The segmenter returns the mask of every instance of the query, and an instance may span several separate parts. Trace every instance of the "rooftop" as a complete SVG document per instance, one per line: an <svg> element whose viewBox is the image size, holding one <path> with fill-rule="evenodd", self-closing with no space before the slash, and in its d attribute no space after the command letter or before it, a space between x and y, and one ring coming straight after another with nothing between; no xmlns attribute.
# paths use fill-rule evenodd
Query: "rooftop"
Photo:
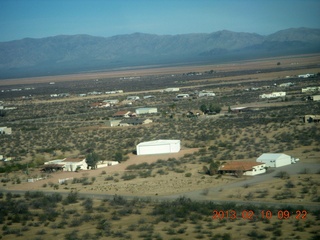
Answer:
<svg viewBox="0 0 320 240"><path fill-rule="evenodd" d="M86 158L83 157L81 158L67 158L62 161L64 162L80 162L84 160Z"/></svg>
<svg viewBox="0 0 320 240"><path fill-rule="evenodd" d="M141 145L147 146L150 145L159 144L157 145L172 143L177 143L181 141L179 140L166 140L161 139L157 140L144 142L139 143L138 145L142 146Z"/></svg>
<svg viewBox="0 0 320 240"><path fill-rule="evenodd" d="M252 162L244 161L231 161L224 164L220 167L220 170L226 170L230 171L237 170L243 170L248 171L252 170L253 167L265 164L265 163Z"/></svg>

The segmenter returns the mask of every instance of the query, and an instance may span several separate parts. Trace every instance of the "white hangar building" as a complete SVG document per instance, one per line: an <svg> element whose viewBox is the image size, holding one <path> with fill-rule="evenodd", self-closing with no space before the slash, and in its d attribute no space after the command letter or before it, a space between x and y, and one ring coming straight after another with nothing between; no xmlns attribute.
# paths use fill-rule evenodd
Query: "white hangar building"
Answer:
<svg viewBox="0 0 320 240"><path fill-rule="evenodd" d="M176 153L180 151L180 140L156 140L154 141L142 142L138 144L136 148L137 154L138 155L142 155L161 154L172 153Z"/></svg>
<svg viewBox="0 0 320 240"><path fill-rule="evenodd" d="M292 159L291 156L281 153L264 153L258 158L257 158L256 162L266 163L266 167L280 167L284 166L289 165L292 163Z"/></svg>

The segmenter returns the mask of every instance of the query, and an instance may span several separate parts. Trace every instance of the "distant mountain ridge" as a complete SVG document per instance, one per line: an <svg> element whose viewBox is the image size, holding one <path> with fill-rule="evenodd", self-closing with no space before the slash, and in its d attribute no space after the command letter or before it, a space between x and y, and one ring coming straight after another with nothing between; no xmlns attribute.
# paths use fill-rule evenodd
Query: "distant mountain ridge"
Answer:
<svg viewBox="0 0 320 240"><path fill-rule="evenodd" d="M37 39L29 38L6 42L0 42L0 78L28 75L29 76L35 75L58 74L70 72L105 69L118 67L157 64L176 64L192 62L212 62L226 61L234 59L248 59L258 57L282 55L320 52L320 29L300 28L285 29L266 36L253 33L234 32L225 30L210 33L171 35L160 35L137 33L115 36L106 38L87 35L62 35Z"/></svg>

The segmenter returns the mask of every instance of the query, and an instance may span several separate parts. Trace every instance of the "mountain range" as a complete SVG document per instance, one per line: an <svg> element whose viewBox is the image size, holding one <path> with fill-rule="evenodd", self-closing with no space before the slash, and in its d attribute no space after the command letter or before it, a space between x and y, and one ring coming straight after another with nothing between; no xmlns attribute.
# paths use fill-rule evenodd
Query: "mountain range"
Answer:
<svg viewBox="0 0 320 240"><path fill-rule="evenodd" d="M87 35L62 35L37 39L29 38L6 42L0 42L0 78L4 78L61 74L97 70L105 70L123 67L158 65L175 65L197 63L214 63L246 59L296 54L316 53L320 51L320 29L300 28L291 28L265 36L254 33L233 32L225 30L209 33L170 35L158 35L138 33L108 37L98 37Z"/></svg>

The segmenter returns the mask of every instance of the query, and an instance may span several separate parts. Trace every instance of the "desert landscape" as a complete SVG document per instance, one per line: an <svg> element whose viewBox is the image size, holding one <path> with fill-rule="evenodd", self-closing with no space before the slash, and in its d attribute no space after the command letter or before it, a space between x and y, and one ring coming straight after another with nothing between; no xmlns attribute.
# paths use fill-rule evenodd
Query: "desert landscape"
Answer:
<svg viewBox="0 0 320 240"><path fill-rule="evenodd" d="M0 239L208 239L318 239L319 211L320 153L320 121L307 122L304 115L320 115L320 102L310 99L320 91L302 92L302 88L319 87L320 54L309 54L212 65L207 65L122 69L112 71L18 79L0 80L0 114L0 125L12 128L12 135L0 134L0 153L5 161L0 161L1 196ZM244 161L254 162L262 153L284 153L300 159L297 163L277 168L268 168L265 174L254 176L238 176L207 172L203 170L215 164L220 166L229 161ZM88 170L43 172L44 162L71 157L85 157L94 152L101 162L118 161L117 165ZM110 127L108 123L118 111L132 111L142 107L155 107L159 112L142 117L152 119L152 123L143 125ZM135 151L138 143L158 139L181 139L181 149L178 153L145 155L137 155ZM107 108L92 108L92 103L116 99L120 102ZM238 218L234 219L221 214L214 218L213 210L226 212L232 210L236 211ZM261 94L286 91L285 97L262 99ZM215 92L215 97L197 97L201 91ZM202 106L218 110L207 113L202 111ZM176 94L189 94L187 99L177 99ZM128 101L128 96L141 96L138 101ZM166 88L179 88L179 92L165 92ZM269 210L273 216L268 219L263 213ZM312 77L302 78L298 75L312 73ZM246 210L254 211L254 218L249 216ZM124 92L105 93L120 89ZM291 216L283 216L284 211L289 212ZM33 183L27 179L37 179ZM57 96L63 92L68 95ZM292 83L286 86L280 84Z"/></svg>

